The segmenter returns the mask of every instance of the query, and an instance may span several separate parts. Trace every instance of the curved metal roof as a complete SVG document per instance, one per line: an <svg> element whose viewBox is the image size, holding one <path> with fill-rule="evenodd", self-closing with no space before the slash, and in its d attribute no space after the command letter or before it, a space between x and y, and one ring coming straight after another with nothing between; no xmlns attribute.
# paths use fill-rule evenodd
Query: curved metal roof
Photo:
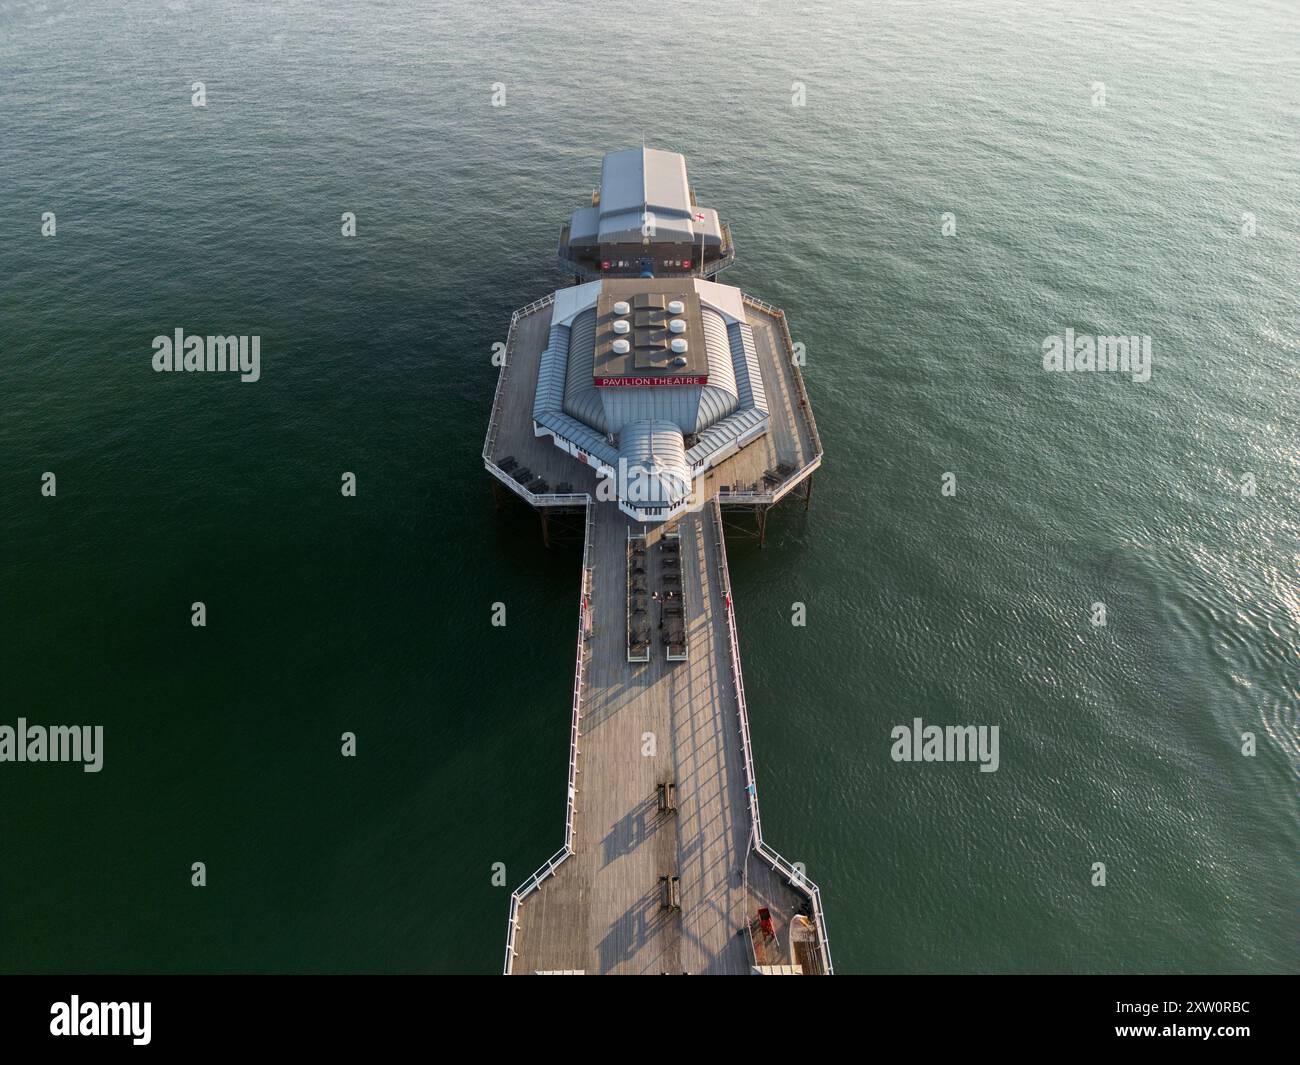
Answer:
<svg viewBox="0 0 1300 1065"><path fill-rule="evenodd" d="M607 421L602 400L593 382L593 367L596 331L596 311L594 307L579 313L572 321L568 339L566 376L563 399L563 408L566 413L603 433L607 432Z"/></svg>
<svg viewBox="0 0 1300 1065"><path fill-rule="evenodd" d="M705 306L701 311L709 371L709 384L699 388L698 411L693 425L689 431L697 433L735 411L741 404L726 325L721 316Z"/></svg>
<svg viewBox="0 0 1300 1065"><path fill-rule="evenodd" d="M736 375L737 394L741 411L752 406L764 414L768 414L769 410L755 346L752 328L745 322L733 322L727 328L729 344Z"/></svg>
<svg viewBox="0 0 1300 1065"><path fill-rule="evenodd" d="M635 506L672 506L689 496L692 482L690 466L687 462L682 435L677 426L666 421L646 420L626 425L620 435L620 498Z"/></svg>
<svg viewBox="0 0 1300 1065"><path fill-rule="evenodd" d="M533 409L533 418L538 421L545 413L560 412L564 398L565 366L569 344L570 327L564 325L551 325L548 344L541 356Z"/></svg>

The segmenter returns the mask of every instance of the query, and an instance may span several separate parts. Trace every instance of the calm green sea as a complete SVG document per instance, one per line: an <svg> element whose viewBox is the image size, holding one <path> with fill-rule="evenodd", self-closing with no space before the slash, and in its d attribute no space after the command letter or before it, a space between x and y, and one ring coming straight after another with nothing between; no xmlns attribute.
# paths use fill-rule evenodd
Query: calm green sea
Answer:
<svg viewBox="0 0 1300 1065"><path fill-rule="evenodd" d="M561 845L578 572L575 548L543 549L532 513L494 509L480 451L509 312L567 281L552 259L559 226L597 183L602 152L643 143L685 152L698 195L733 225L741 261L724 279L788 310L827 451L810 511L776 511L765 550L739 535L729 545L767 838L822 885L836 968L860 971L1296 971L1297 946L1300 375L1300 74L1294 0L774 3L346 2L0 2L0 722L103 724L105 768L0 763L0 971L499 971L509 890L491 884L495 862L514 886ZM153 373L151 338L175 330L261 336L261 379ZM891 761L889 731L914 720L1000 726L1000 770ZM1043 371L1042 341L1065 331L1152 337L1153 377ZM339 757L341 732L357 733L358 758ZM357 238L340 236L341 213L356 213ZM495 601L508 604L505 629L488 624ZM807 628L790 625L792 602L807 604ZM192 602L206 603L207 628L190 625Z"/></svg>

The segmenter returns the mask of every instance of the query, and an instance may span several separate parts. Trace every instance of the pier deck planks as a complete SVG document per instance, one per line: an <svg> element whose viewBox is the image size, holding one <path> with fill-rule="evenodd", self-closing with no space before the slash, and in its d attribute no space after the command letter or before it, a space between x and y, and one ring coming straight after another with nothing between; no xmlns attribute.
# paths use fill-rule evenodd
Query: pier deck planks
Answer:
<svg viewBox="0 0 1300 1065"><path fill-rule="evenodd" d="M800 899L763 862L752 860L738 715L718 569L714 508L680 519L690 660L668 663L658 642L649 663L627 663L624 642L625 550L628 521L612 502L596 505L592 549L594 634L590 638L580 748L575 853L521 905L514 973L579 969L589 973L748 973L750 946L737 932L760 905L771 907L781 934ZM660 909L660 875L681 877L681 912ZM660 814L657 807L657 784L668 778L677 781L677 814ZM656 754L643 755L644 734L655 734ZM747 869L748 892L740 874Z"/></svg>

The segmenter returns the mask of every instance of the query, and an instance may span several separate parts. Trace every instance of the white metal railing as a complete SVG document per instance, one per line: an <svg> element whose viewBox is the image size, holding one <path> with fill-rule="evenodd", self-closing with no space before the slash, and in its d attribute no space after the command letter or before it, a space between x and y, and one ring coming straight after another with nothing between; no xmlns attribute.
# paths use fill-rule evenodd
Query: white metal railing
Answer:
<svg viewBox="0 0 1300 1065"><path fill-rule="evenodd" d="M754 297L746 293L741 293L744 302L761 310L779 321L785 345L789 364L791 368L800 400L800 405L806 418L814 447L814 453L819 459L823 453L823 448L799 365L794 356L794 344L789 330L787 317L784 311Z"/></svg>
<svg viewBox="0 0 1300 1065"><path fill-rule="evenodd" d="M562 224L556 254L557 261L562 269L588 280L600 280L607 276L608 272L602 268L590 266L571 256L568 251L570 231L570 224ZM693 260L695 264L684 276L699 278L708 278L735 264L736 254L733 238L729 226L725 223L721 223L721 228L725 234L723 246L727 249L724 255L707 263ZM679 276L674 274L666 276Z"/></svg>
<svg viewBox="0 0 1300 1065"><path fill-rule="evenodd" d="M555 872L562 863L573 855L576 832L576 806L579 746L586 643L590 628L593 579L591 564L594 523L594 501L583 495L586 505L583 560L580 583L579 621L572 702L564 846L516 889L511 896L503 975L511 975L515 953L515 941L519 923L519 912L522 901L539 888L541 883Z"/></svg>
<svg viewBox="0 0 1300 1065"><path fill-rule="evenodd" d="M516 328L519 321L530 314L554 302L555 295L552 293L513 312L508 333L505 354L500 368L494 393L489 425L482 454L485 463L491 470L494 465L490 457L494 449L499 428L502 390L511 365L516 343Z"/></svg>
<svg viewBox="0 0 1300 1065"><path fill-rule="evenodd" d="M711 506L711 516L718 553L718 572L725 603L730 659L737 699L746 789L751 822L751 838L754 851L787 879L791 886L808 897L827 974L832 974L833 970L819 888L763 841L752 749L729 575L720 505L715 498Z"/></svg>
<svg viewBox="0 0 1300 1065"><path fill-rule="evenodd" d="M553 304L555 299L555 293L553 292L540 298L513 312L511 322L512 326L520 319L546 306Z"/></svg>
<svg viewBox="0 0 1300 1065"><path fill-rule="evenodd" d="M592 546L594 535L594 502L588 498L585 519L583 560L580 584L579 628L577 643L574 687L572 701L569 770L566 808L565 849L572 853L575 838L576 802L581 710L586 642L592 628L591 615L591 597L593 593L593 576L591 568Z"/></svg>
<svg viewBox="0 0 1300 1065"><path fill-rule="evenodd" d="M532 505L538 507L584 506L591 498L585 493L559 493L539 495L531 492L502 469L493 458L501 418L501 396L512 363L516 344L517 324L523 318L553 303L555 297L553 293L517 310L512 313L505 354L494 393L491 415L483 449L482 456L486 469L502 482Z"/></svg>
<svg viewBox="0 0 1300 1065"><path fill-rule="evenodd" d="M506 335L506 356L500 364L500 371L497 376L497 388L491 398L491 416L487 423L487 436L484 441L484 463L497 442L497 431L500 419L500 391L506 382L506 375L510 371L511 357L515 352L515 329L521 320L555 302L555 293L551 293L539 299L535 299L525 307L521 307L510 315L510 331Z"/></svg>
<svg viewBox="0 0 1300 1065"><path fill-rule="evenodd" d="M532 505L538 507L583 506L592 498L587 493L571 493L538 495L531 492L523 485L516 481L491 460L485 460L486 469Z"/></svg>
<svg viewBox="0 0 1300 1065"><path fill-rule="evenodd" d="M813 457L776 487L774 491L742 491L729 488L718 493L721 503L747 505L774 504L784 497L821 465L823 458L822 444L800 369L794 355L793 343L784 311L748 294L741 294L745 303L765 313L779 322L788 363L794 381L800 407L806 420L813 447Z"/></svg>
<svg viewBox="0 0 1300 1065"><path fill-rule="evenodd" d="M568 257L562 250L557 253L556 258L562 269L588 281L601 280L608 276L608 271L587 265L578 260ZM696 266L680 275L675 273L663 276L670 278L680 276L705 279L711 277L733 265L736 260L733 252L721 258L710 261L706 265ZM625 276L616 273L615 277Z"/></svg>
<svg viewBox="0 0 1300 1065"><path fill-rule="evenodd" d="M706 276L715 274L733 265L737 259L733 236L728 224L721 222L721 228L725 235L726 254L710 265L706 272L703 268L703 264L701 264L700 276Z"/></svg>
<svg viewBox="0 0 1300 1065"><path fill-rule="evenodd" d="M820 467L823 456L817 455L810 461L790 475L774 492L759 492L737 491L730 488L720 489L718 493L719 501L726 504L774 504L790 492L806 477Z"/></svg>
<svg viewBox="0 0 1300 1065"><path fill-rule="evenodd" d="M519 321L554 302L554 292L512 313L505 355L498 376L490 419L482 454L487 470L534 506L584 506L586 513L583 564L580 582L579 627L576 652L574 690L572 706L564 847L549 859L511 894L504 972L510 974L513 962L520 904L573 853L576 813L578 743L580 731L585 644L590 612L592 531L594 522L592 497L585 493L536 495L510 477L492 458L500 425L502 392L513 360Z"/></svg>

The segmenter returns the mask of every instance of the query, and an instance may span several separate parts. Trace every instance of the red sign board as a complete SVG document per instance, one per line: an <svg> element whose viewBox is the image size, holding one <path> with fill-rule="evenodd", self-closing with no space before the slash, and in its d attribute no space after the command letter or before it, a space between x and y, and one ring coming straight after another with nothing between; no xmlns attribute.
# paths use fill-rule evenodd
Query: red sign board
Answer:
<svg viewBox="0 0 1300 1065"><path fill-rule="evenodd" d="M623 377L594 377L595 387L666 387L699 386L708 385L708 375L686 375L684 376L666 376L644 377L627 376Z"/></svg>

